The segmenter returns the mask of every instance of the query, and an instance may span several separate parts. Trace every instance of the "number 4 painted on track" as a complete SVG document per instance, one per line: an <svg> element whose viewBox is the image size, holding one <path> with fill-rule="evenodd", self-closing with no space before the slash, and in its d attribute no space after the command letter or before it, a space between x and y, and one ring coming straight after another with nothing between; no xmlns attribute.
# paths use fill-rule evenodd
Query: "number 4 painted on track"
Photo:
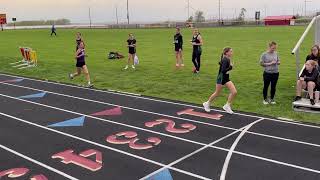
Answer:
<svg viewBox="0 0 320 180"><path fill-rule="evenodd" d="M82 167L92 171L97 171L101 169L102 167L102 153L99 151L92 149L81 152L79 155L72 153L75 151L71 150L67 150L56 154L52 156L53 159L60 158L58 159L62 159L61 163L69 164L71 163ZM95 155L95 161L93 161L89 159L86 158L91 156Z"/></svg>

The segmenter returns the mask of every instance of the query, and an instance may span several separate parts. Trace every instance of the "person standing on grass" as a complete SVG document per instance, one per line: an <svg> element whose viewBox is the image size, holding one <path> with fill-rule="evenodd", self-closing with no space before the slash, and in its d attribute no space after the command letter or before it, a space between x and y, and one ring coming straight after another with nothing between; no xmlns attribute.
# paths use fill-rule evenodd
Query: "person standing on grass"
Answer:
<svg viewBox="0 0 320 180"><path fill-rule="evenodd" d="M194 65L193 73L198 73L200 72L201 60L202 49L201 46L203 45L203 41L199 31L198 29L194 29L193 33L193 37L191 41L192 47L193 45L192 61Z"/></svg>
<svg viewBox="0 0 320 180"><path fill-rule="evenodd" d="M124 70L127 70L129 65L132 63L132 69L135 69L134 63L134 59L136 55L136 39L135 39L133 34L131 32L129 35L129 39L127 41L128 46L127 44L127 46L129 50L128 59L127 65L125 66Z"/></svg>
<svg viewBox="0 0 320 180"><path fill-rule="evenodd" d="M269 45L268 50L261 55L260 61L260 65L264 68L263 79L264 83L263 92L263 104L267 105L268 104L276 104L275 97L276 92L276 88L279 77L279 71L280 59L276 51L277 49L277 43L272 41ZM268 98L268 90L270 83L271 85L271 96L269 100Z"/></svg>
<svg viewBox="0 0 320 180"><path fill-rule="evenodd" d="M84 42L82 36L80 32L77 32L76 35L76 52L80 47L81 42Z"/></svg>
<svg viewBox="0 0 320 180"><path fill-rule="evenodd" d="M53 24L51 28L51 37L54 33L56 37L57 36L56 31L55 25Z"/></svg>
<svg viewBox="0 0 320 180"><path fill-rule="evenodd" d="M91 84L89 72L85 62L85 56L86 58L85 50L85 46L84 42L81 42L75 56L76 62L76 73L72 74L73 73L69 74L69 78L72 79L77 76L81 75L81 72L83 72L87 81L87 87L89 87L90 88L94 86Z"/></svg>
<svg viewBox="0 0 320 180"><path fill-rule="evenodd" d="M237 94L237 91L235 86L229 77L230 72L233 68L233 64L231 60L232 56L233 56L233 52L232 48L228 47L225 47L223 51L219 65L220 66L216 84L216 88L214 93L210 96L208 101L204 103L203 104L204 109L207 113L211 111L210 106L213 101L220 95L224 86L228 88L230 92L227 102L223 107L223 108L227 113L231 114L235 113L232 110L231 105L233 102Z"/></svg>
<svg viewBox="0 0 320 180"><path fill-rule="evenodd" d="M180 29L178 26L176 29L176 34L174 36L175 53L176 57L176 67L181 67L179 66L183 67L184 65L183 60L183 56L182 52L183 48L183 36L181 34Z"/></svg>
<svg viewBox="0 0 320 180"><path fill-rule="evenodd" d="M317 68L317 64L316 61L312 60L308 60L305 64L305 68L300 76L299 80L297 82L297 87L296 96L294 100L294 101L298 101L302 99L301 98L302 89L307 89L309 94L310 100L311 105L315 105L314 94L314 89L315 91L318 83L318 81L319 73Z"/></svg>

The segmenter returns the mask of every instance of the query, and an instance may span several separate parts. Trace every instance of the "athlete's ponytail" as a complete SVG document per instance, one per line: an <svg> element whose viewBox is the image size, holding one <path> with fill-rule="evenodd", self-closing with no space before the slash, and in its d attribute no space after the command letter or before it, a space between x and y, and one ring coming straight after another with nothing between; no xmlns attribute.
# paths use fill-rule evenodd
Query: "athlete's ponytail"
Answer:
<svg viewBox="0 0 320 180"><path fill-rule="evenodd" d="M221 58L219 64L220 66L223 58L226 54L227 53L233 48L229 47L225 47L223 50L222 55L221 53Z"/></svg>

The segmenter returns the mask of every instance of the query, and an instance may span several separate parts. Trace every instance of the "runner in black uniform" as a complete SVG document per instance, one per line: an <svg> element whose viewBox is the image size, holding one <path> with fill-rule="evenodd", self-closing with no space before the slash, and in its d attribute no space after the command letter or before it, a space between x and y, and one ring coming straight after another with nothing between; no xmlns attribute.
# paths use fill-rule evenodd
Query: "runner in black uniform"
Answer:
<svg viewBox="0 0 320 180"><path fill-rule="evenodd" d="M178 26L176 29L176 34L174 36L175 53L176 57L176 67L184 66L183 59L182 51L183 49L183 36L181 34L180 29Z"/></svg>
<svg viewBox="0 0 320 180"><path fill-rule="evenodd" d="M198 29L194 29L193 33L193 37L191 41L191 42L193 46L192 63L193 61L194 67L193 72L195 73L199 73L201 64L201 58L202 50L201 46L203 45L203 41Z"/></svg>
<svg viewBox="0 0 320 180"><path fill-rule="evenodd" d="M86 78L87 82L88 82L87 87L93 87L93 86L90 81L90 77L88 69L85 62L85 58L86 56L85 51L84 47L85 48L84 42L81 42L75 56L76 62L76 73L72 74L73 73L69 74L69 78L72 79L77 76L81 75L81 72L83 72Z"/></svg>
<svg viewBox="0 0 320 180"><path fill-rule="evenodd" d="M230 91L230 92L227 103L223 107L224 110L230 114L234 114L231 108L231 105L234 99L237 94L237 91L232 81L230 81L229 74L233 67L233 65L231 61L231 58L233 54L233 50L228 47L223 50L223 53L220 61L219 64L220 66L216 84L216 89L214 93L212 94L207 102L203 103L204 108L206 112L210 112L210 107L211 103L215 100L216 97L218 97L222 90L223 86L226 86Z"/></svg>
<svg viewBox="0 0 320 180"><path fill-rule="evenodd" d="M81 42L83 42L82 36L80 32L77 32L76 37L76 52L78 50Z"/></svg>
<svg viewBox="0 0 320 180"><path fill-rule="evenodd" d="M130 64L130 61L132 61L132 68L135 69L134 63L134 59L136 54L136 40L131 32L129 35L129 39L127 41L128 46L127 44L127 46L129 50L128 59L127 65L126 65L124 69L126 70Z"/></svg>

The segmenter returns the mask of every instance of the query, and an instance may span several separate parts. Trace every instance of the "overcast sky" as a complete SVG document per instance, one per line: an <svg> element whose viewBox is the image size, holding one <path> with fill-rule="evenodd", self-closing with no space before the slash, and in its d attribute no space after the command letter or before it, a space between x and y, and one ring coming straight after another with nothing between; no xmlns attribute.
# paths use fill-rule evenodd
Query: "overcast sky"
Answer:
<svg viewBox="0 0 320 180"><path fill-rule="evenodd" d="M94 23L108 23L116 22L116 7L118 7L118 14L120 22L126 22L126 0L0 0L0 13L6 13L10 21L12 17L16 17L18 21L25 20L53 19L62 18L70 19L74 23L84 23L88 22L88 8L91 7L91 15ZM261 11L262 17L266 15L291 15L294 13L304 14L304 0L221 0L222 14L222 18L232 18L238 15L242 7L247 9L247 13L246 16L253 19L255 11ZM151 22L171 20L185 20L187 17L187 0L129 0L130 8L130 17L132 22ZM209 19L218 17L218 0L190 0L190 13L194 13L195 10L201 10L205 12L205 17ZM307 13L320 11L320 0L308 0L307 7Z"/></svg>

